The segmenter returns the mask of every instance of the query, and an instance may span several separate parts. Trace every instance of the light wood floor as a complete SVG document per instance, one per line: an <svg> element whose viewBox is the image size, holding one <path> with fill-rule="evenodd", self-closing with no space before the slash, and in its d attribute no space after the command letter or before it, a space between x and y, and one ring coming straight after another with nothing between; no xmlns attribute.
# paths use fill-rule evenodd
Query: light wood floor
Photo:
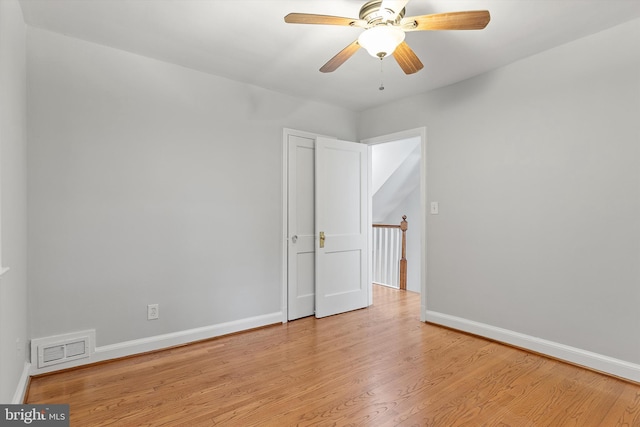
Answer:
<svg viewBox="0 0 640 427"><path fill-rule="evenodd" d="M468 335L419 321L419 295L376 286L373 307L319 320L310 318L149 354L32 379L27 403L70 403L71 426L281 426L306 425L403 426L640 426L640 386Z"/></svg>

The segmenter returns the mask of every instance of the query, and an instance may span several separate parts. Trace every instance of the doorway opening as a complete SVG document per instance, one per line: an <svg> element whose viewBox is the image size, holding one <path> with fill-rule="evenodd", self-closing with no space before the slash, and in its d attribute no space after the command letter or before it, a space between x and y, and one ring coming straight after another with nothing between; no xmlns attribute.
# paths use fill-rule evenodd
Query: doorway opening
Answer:
<svg viewBox="0 0 640 427"><path fill-rule="evenodd" d="M421 294L421 304L420 317L421 321L425 321L426 295L426 156L426 128L419 128L368 139L359 142L367 145L369 162L368 173L367 203L369 236L368 248L372 248L372 228L373 218L372 213L373 203L371 166L372 162L372 147L383 144L390 144L404 140L410 140L418 141L420 155L417 161L419 172L419 182L416 189L412 189L412 194L404 198L413 199L411 215L408 219L413 230L412 244L419 248L412 252L419 252L419 255L413 254L413 267L411 289ZM290 315L290 298L291 281L296 281L298 274L290 270L289 257L291 238L301 242L300 233L290 235L290 218L288 213L290 202L288 198L290 178L289 147L289 140L292 134L311 143L321 136L310 133L285 129L283 143L283 215L282 232L283 236L282 253L283 290L282 299L283 324L293 319ZM368 280L368 305L373 304L373 290L372 280ZM314 283L305 283L310 295L314 293ZM369 262L369 279L372 275L371 250L368 254ZM300 256L312 259L311 253ZM313 236L317 230L306 233ZM313 195L307 199L312 203Z"/></svg>
<svg viewBox="0 0 640 427"><path fill-rule="evenodd" d="M369 210L372 214L372 222L395 223L401 220L403 215L407 215L409 226L407 233L407 256L408 260L407 275L407 290L421 293L421 304L420 319L425 322L426 298L426 202L427 198L426 165L426 128L422 127L362 140L361 143L369 145L371 164L370 193L370 206Z"/></svg>

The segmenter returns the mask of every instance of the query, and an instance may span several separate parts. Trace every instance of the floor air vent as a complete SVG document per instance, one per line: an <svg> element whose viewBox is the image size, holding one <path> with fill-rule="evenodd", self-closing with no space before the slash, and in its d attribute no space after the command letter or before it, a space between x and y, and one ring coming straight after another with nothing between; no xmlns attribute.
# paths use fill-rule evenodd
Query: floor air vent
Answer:
<svg viewBox="0 0 640 427"><path fill-rule="evenodd" d="M37 367L41 368L53 365L89 357L93 351L93 346L95 334L94 330L75 333L31 340L32 355L37 355Z"/></svg>

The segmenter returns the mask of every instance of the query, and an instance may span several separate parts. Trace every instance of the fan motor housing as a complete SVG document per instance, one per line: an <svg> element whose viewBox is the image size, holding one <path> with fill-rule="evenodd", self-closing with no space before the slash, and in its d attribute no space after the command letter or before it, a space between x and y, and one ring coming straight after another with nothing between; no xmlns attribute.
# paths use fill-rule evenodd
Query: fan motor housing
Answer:
<svg viewBox="0 0 640 427"><path fill-rule="evenodd" d="M390 21L389 16L393 16L396 12L391 10L381 10L382 0L371 0L364 4L360 10L359 18L366 21L371 25L384 24ZM395 19L392 23L397 24L405 16L405 9L403 8L397 15Z"/></svg>

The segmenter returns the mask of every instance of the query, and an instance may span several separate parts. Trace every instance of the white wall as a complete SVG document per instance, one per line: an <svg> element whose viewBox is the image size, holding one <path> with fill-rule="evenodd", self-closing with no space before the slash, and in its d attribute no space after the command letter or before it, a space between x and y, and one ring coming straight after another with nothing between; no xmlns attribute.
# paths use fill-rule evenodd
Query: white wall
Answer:
<svg viewBox="0 0 640 427"><path fill-rule="evenodd" d="M372 222L377 223L382 223L394 207L399 204L420 185L420 171L421 155L420 138L408 138L410 139L371 145L372 163Z"/></svg>
<svg viewBox="0 0 640 427"><path fill-rule="evenodd" d="M381 144L371 145L372 169L372 184L371 193L374 194L382 187L389 178L401 165L414 150L420 146L420 138L411 138L406 140L402 140Z"/></svg>
<svg viewBox="0 0 640 427"><path fill-rule="evenodd" d="M10 268L0 278L0 403L10 403L17 399L21 399L24 386L21 376L25 373L26 351L28 336L26 249L27 230L26 222L26 91L25 27L19 3L15 0L0 0L0 203L2 260L0 266Z"/></svg>
<svg viewBox="0 0 640 427"><path fill-rule="evenodd" d="M462 83L364 112L359 125L361 139L426 125L428 130L428 198L440 202L440 215L428 215L427 309L431 312L548 341L605 356L636 364L634 375L640 381L640 267L640 49L640 19L542 53Z"/></svg>
<svg viewBox="0 0 640 427"><path fill-rule="evenodd" d="M96 329L98 347L275 313L281 311L281 195L282 129L286 127L336 136L350 141L356 138L356 114L344 109L306 101L125 52L32 28L28 29L29 138L29 249L32 334L34 338L85 329ZM146 321L146 306L150 303L160 304L160 320Z"/></svg>

